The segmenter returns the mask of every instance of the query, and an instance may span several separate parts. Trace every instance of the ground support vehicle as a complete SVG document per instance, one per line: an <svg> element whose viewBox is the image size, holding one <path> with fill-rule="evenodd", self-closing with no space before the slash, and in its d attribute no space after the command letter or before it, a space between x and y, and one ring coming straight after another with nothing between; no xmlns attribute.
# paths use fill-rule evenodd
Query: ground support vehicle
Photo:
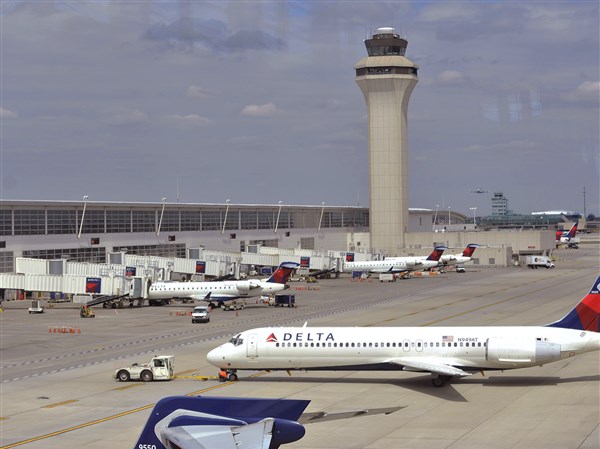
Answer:
<svg viewBox="0 0 600 449"><path fill-rule="evenodd" d="M273 306L278 307L280 306L295 307L295 295L291 294L279 294L281 295L276 295L271 299L269 301L269 306Z"/></svg>
<svg viewBox="0 0 600 449"><path fill-rule="evenodd" d="M149 363L141 364L135 363L128 367L119 368L115 371L114 378L122 382L132 380L141 380L145 382L148 382L156 380L171 380L174 376L174 355L161 355L153 357Z"/></svg>
<svg viewBox="0 0 600 449"><path fill-rule="evenodd" d="M202 322L206 323L210 322L210 310L209 306L196 306L193 311L192 314L192 323L195 323Z"/></svg>
<svg viewBox="0 0 600 449"><path fill-rule="evenodd" d="M396 281L396 277L395 274L391 273L382 273L380 274L379 275L379 281L382 282L394 282Z"/></svg>
<svg viewBox="0 0 600 449"><path fill-rule="evenodd" d="M525 260L526 266L533 269L542 268L553 269L555 266L553 262L546 256L526 256Z"/></svg>
<svg viewBox="0 0 600 449"><path fill-rule="evenodd" d="M28 308L28 312L29 314L36 313L44 313L44 309L40 300L32 300L31 303L31 307Z"/></svg>
<svg viewBox="0 0 600 449"><path fill-rule="evenodd" d="M230 311L243 310L246 304L242 301L238 301L234 300L233 301L229 301L225 302L222 303L221 308L225 311Z"/></svg>
<svg viewBox="0 0 600 449"><path fill-rule="evenodd" d="M83 318L95 318L95 313L93 308L89 306L85 305L83 305L80 310L80 317Z"/></svg>

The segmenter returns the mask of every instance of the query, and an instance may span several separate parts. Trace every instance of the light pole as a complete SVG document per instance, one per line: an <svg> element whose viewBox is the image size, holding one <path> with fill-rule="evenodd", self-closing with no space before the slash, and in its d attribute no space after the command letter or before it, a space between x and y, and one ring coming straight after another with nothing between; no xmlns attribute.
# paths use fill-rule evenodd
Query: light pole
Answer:
<svg viewBox="0 0 600 449"><path fill-rule="evenodd" d="M318 230L322 229L321 228L322 221L324 213L324 210L325 202L322 202L321 205L321 212L318 226Z"/></svg>
<svg viewBox="0 0 600 449"><path fill-rule="evenodd" d="M448 206L448 225L452 224L451 223L451 208L452 207Z"/></svg>
<svg viewBox="0 0 600 449"><path fill-rule="evenodd" d="M473 224L476 225L476 217L475 212L477 209L477 207L470 207L470 210L473 211Z"/></svg>
<svg viewBox="0 0 600 449"><path fill-rule="evenodd" d="M163 218L164 213L165 205L167 199L168 198L164 197L162 199L162 208L160 217L158 227L156 234L158 236L160 232Z"/></svg>
<svg viewBox="0 0 600 449"><path fill-rule="evenodd" d="M274 233L277 233L278 225L281 211L282 205L282 201L278 201L279 207L276 222L274 230Z"/></svg>
<svg viewBox="0 0 600 449"><path fill-rule="evenodd" d="M434 228L436 227L438 211L440 206L437 204L436 203L435 207L434 224L433 222Z"/></svg>
<svg viewBox="0 0 600 449"><path fill-rule="evenodd" d="M226 209L223 224L222 230L222 234L224 234L224 232L226 225L227 218L230 202L232 200L228 199L226 201Z"/></svg>
<svg viewBox="0 0 600 449"><path fill-rule="evenodd" d="M88 196L86 195L83 196L84 205L81 220L79 230L77 237L79 239L81 236L84 219L85 214L86 210Z"/></svg>

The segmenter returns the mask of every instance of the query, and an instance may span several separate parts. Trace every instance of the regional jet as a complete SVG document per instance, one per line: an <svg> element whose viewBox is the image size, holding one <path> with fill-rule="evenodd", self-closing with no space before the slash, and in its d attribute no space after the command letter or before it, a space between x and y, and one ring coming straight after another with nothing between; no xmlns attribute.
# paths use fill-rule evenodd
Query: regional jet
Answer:
<svg viewBox="0 0 600 449"><path fill-rule="evenodd" d="M361 271L373 273L402 273L410 271L419 271L437 267L440 259L446 247L442 246L437 246L428 257L422 257L414 256L387 258L381 261L376 260L372 261L361 261L345 262L343 266L343 272Z"/></svg>
<svg viewBox="0 0 600 449"><path fill-rule="evenodd" d="M216 301L218 306L222 306L224 301L274 294L288 288L287 283L292 273L300 264L293 262L283 262L269 278L264 280L250 280L211 282L158 282L151 285L148 292L148 300L153 301L164 301L173 298L188 298L205 301L213 306Z"/></svg>
<svg viewBox="0 0 600 449"><path fill-rule="evenodd" d="M570 231L558 230L555 232L556 244L557 247L561 245L565 245L569 248L578 248L579 241L575 237L577 233L578 222L576 220L575 222L569 230Z"/></svg>
<svg viewBox="0 0 600 449"><path fill-rule="evenodd" d="M536 366L576 356L587 352L600 350L600 277L598 277L587 295L562 319L544 326L430 327L306 327L257 328L245 331L236 335L228 342L207 353L208 363L229 371L229 380L237 380L236 370L334 370L357 371L362 370L427 372L433 375L433 386L440 387L450 380L486 370L504 370Z"/></svg>
<svg viewBox="0 0 600 449"><path fill-rule="evenodd" d="M457 254L443 255L441 257L441 261L444 266L453 265L463 264L472 260L472 256L475 250L480 245L476 244L468 244L462 253Z"/></svg>

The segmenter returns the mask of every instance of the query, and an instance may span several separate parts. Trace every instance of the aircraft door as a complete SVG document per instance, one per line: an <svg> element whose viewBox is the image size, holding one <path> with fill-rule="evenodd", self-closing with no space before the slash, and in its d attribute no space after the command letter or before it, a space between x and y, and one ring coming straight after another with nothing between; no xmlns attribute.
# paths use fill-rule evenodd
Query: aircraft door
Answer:
<svg viewBox="0 0 600 449"><path fill-rule="evenodd" d="M256 357L258 356L257 349L257 334L251 333L253 334L248 334L247 339L247 357Z"/></svg>

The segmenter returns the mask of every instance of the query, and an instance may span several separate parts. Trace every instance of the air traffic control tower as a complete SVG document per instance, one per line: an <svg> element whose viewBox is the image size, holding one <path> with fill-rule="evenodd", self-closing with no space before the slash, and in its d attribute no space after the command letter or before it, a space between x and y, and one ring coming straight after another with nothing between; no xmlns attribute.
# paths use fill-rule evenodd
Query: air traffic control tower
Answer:
<svg viewBox="0 0 600 449"><path fill-rule="evenodd" d="M378 28L371 38L364 40L368 56L360 60L354 67L356 71L356 81L364 95L368 111L369 145L370 221L371 249L375 251L383 251L391 255L397 254L397 249L405 247L405 235L408 225L408 177L407 112L410 96L418 80L417 74L418 66L404 56L408 41L399 35L394 28Z"/></svg>

